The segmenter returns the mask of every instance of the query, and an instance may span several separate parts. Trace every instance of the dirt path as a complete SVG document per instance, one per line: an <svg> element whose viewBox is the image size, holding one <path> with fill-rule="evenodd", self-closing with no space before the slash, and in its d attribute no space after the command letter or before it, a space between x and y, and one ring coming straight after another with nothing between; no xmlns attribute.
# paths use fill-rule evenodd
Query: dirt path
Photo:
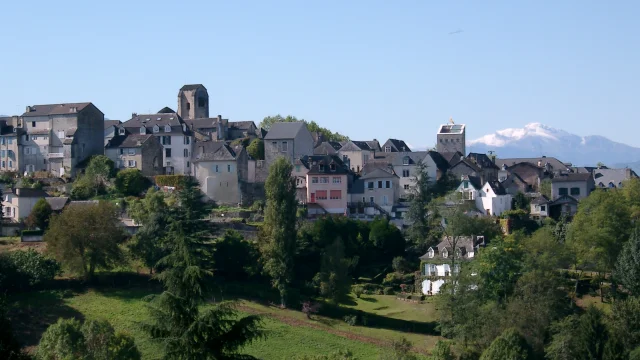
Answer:
<svg viewBox="0 0 640 360"><path fill-rule="evenodd" d="M265 316L276 320L291 326L302 326L324 331L341 337L386 348L390 347L393 344L389 341L385 341L375 338L335 329L328 326L312 322L297 319L284 315L271 312L265 312L243 305L239 305L238 310L252 314ZM429 355L429 353L425 351L417 349L413 349L424 355Z"/></svg>

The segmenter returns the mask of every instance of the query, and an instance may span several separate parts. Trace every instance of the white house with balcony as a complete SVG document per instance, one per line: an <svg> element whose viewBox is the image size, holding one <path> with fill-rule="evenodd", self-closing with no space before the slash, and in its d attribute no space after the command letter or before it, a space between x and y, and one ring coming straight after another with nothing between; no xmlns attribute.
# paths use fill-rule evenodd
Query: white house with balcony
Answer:
<svg viewBox="0 0 640 360"><path fill-rule="evenodd" d="M422 282L422 291L424 295L434 295L439 293L440 289L446 282L449 277L459 272L461 264L468 261L473 260L476 256L479 248L486 245L484 236L464 236L458 237L446 236L436 247L430 247L426 253L420 257L421 263L421 274L424 279Z"/></svg>

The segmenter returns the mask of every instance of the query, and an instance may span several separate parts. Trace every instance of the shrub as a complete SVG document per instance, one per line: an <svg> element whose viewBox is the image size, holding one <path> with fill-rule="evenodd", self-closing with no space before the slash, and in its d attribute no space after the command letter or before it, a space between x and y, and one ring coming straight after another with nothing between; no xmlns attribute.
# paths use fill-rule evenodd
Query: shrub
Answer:
<svg viewBox="0 0 640 360"><path fill-rule="evenodd" d="M133 196L138 195L144 191L147 187L147 180L142 174L140 170L136 169L125 169L118 172L116 176L115 182L115 186L118 192L126 196Z"/></svg>
<svg viewBox="0 0 640 360"><path fill-rule="evenodd" d="M156 185L161 186L181 187L187 180L189 176L181 175L159 175L154 178Z"/></svg>
<svg viewBox="0 0 640 360"><path fill-rule="evenodd" d="M385 287L383 290L383 294L386 295L391 295L395 294L395 292L393 288L391 287Z"/></svg>
<svg viewBox="0 0 640 360"><path fill-rule="evenodd" d="M42 230L46 229L48 225L52 212L52 209L48 202L43 198L42 198L37 201L28 217L25 222L30 228L38 228Z"/></svg>
<svg viewBox="0 0 640 360"><path fill-rule="evenodd" d="M347 315L343 318L346 323L351 326L355 326L357 323L357 316L355 315Z"/></svg>
<svg viewBox="0 0 640 360"><path fill-rule="evenodd" d="M405 258L401 256L398 256L392 259L392 267L394 271L401 274L406 272L409 271L409 266L408 262Z"/></svg>
<svg viewBox="0 0 640 360"><path fill-rule="evenodd" d="M26 251L20 250L0 255L0 289L11 291L12 290L24 290L28 288L50 280L60 273L60 264L56 261L39 253L32 249Z"/></svg>
<svg viewBox="0 0 640 360"><path fill-rule="evenodd" d="M24 236L43 235L44 233L44 231L42 230L22 230L21 233Z"/></svg>
<svg viewBox="0 0 640 360"><path fill-rule="evenodd" d="M355 298L360 298L363 293L364 293L364 289L363 286L359 285L355 285L353 286L352 287L352 293L357 297Z"/></svg>

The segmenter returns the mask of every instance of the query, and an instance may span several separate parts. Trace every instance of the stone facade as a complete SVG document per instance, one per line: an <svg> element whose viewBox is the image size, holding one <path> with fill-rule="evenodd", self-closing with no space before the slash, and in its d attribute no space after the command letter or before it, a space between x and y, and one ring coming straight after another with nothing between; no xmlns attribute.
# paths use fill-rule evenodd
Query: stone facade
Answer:
<svg viewBox="0 0 640 360"><path fill-rule="evenodd" d="M465 125L449 124L451 125L441 125L437 134L437 139L436 150L441 153L459 152L466 155L466 132Z"/></svg>
<svg viewBox="0 0 640 360"><path fill-rule="evenodd" d="M184 119L209 118L209 98L207 90L202 84L193 84L191 85L184 85L180 90L178 96L178 109L177 113Z"/></svg>
<svg viewBox="0 0 640 360"><path fill-rule="evenodd" d="M231 205L244 204L249 202L243 191L248 188L242 184L248 183L249 174L248 163L248 156L245 149L241 146L232 147L222 142L216 142L210 141L205 143L198 143L196 146L196 155L194 159L194 175L198 181L202 191L208 199L212 200L219 204L227 204Z"/></svg>
<svg viewBox="0 0 640 360"><path fill-rule="evenodd" d="M304 123L300 122L283 123L274 123L264 139L265 151L265 159L268 167L279 157L285 157L289 162L293 163L296 158L313 155L313 149L314 141L312 136Z"/></svg>
<svg viewBox="0 0 640 360"><path fill-rule="evenodd" d="M163 169L161 165L163 154L163 148L157 137L150 134L143 135L135 134L127 134L123 135L118 135L111 140L107 145L105 149L105 155L113 161L117 169L135 168L141 171L143 175L149 177L159 175L163 173Z"/></svg>
<svg viewBox="0 0 640 360"><path fill-rule="evenodd" d="M20 171L21 149L20 138L24 131L20 128L14 127L17 123L17 117L0 119L0 171L5 171L16 172Z"/></svg>

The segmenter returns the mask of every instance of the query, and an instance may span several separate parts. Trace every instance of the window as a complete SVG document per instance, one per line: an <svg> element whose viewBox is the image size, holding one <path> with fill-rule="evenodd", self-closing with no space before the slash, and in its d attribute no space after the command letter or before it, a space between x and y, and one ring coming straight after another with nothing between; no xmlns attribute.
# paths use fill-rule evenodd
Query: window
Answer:
<svg viewBox="0 0 640 360"><path fill-rule="evenodd" d="M383 188L383 181L378 181L377 189L378 188Z"/></svg>
<svg viewBox="0 0 640 360"><path fill-rule="evenodd" d="M333 177L332 182L335 184L340 184L341 182L341 178L339 177Z"/></svg>
<svg viewBox="0 0 640 360"><path fill-rule="evenodd" d="M29 141L29 135L27 134L25 134L25 141Z"/></svg>
<svg viewBox="0 0 640 360"><path fill-rule="evenodd" d="M275 140L273 143L272 141L272 151L278 151L278 144Z"/></svg>
<svg viewBox="0 0 640 360"><path fill-rule="evenodd" d="M187 166L189 169L190 165L190 163L188 160L187 162Z"/></svg>
<svg viewBox="0 0 640 360"><path fill-rule="evenodd" d="M188 157L189 155L189 150L187 149L183 149L183 155L184 157Z"/></svg>
<svg viewBox="0 0 640 360"><path fill-rule="evenodd" d="M136 163L134 160L128 160L128 167L135 167Z"/></svg>
<svg viewBox="0 0 640 360"><path fill-rule="evenodd" d="M13 138L8 138L7 140L8 144L13 144Z"/></svg>
<svg viewBox="0 0 640 360"><path fill-rule="evenodd" d="M165 157L169 157L173 156L171 154L171 149L169 148L167 149L165 149Z"/></svg>
<svg viewBox="0 0 640 360"><path fill-rule="evenodd" d="M318 183L318 177L312 177L312 183Z"/></svg>
<svg viewBox="0 0 640 360"><path fill-rule="evenodd" d="M403 159L403 165L409 165L409 157L407 156L406 155Z"/></svg>
<svg viewBox="0 0 640 360"><path fill-rule="evenodd" d="M374 182L368 182L367 184L367 188L369 189L373 189L374 187Z"/></svg>
<svg viewBox="0 0 640 360"><path fill-rule="evenodd" d="M24 147L24 154L26 155L30 155L31 153L31 148L29 147Z"/></svg>
<svg viewBox="0 0 640 360"><path fill-rule="evenodd" d="M329 177L320 177L320 183L329 183Z"/></svg>
<svg viewBox="0 0 640 360"><path fill-rule="evenodd" d="M388 179L385 183L385 188L391 188L391 181L388 181Z"/></svg>
<svg viewBox="0 0 640 360"><path fill-rule="evenodd" d="M159 126L157 125L156 124L153 128L153 133L158 133L159 131Z"/></svg>
<svg viewBox="0 0 640 360"><path fill-rule="evenodd" d="M32 121L32 127L36 127L36 122L34 121Z"/></svg>
<svg viewBox="0 0 640 360"><path fill-rule="evenodd" d="M0 139L0 143L1 145L5 145L5 137L1 137Z"/></svg>
<svg viewBox="0 0 640 360"><path fill-rule="evenodd" d="M383 195L382 200L382 204L384 205L388 205L388 199L387 195Z"/></svg>
<svg viewBox="0 0 640 360"><path fill-rule="evenodd" d="M390 151L391 153L391 147L389 146L385 146L385 152L389 153Z"/></svg>
<svg viewBox="0 0 640 360"><path fill-rule="evenodd" d="M325 165L321 164L319 166L319 171L324 171L324 166Z"/></svg>
<svg viewBox="0 0 640 360"><path fill-rule="evenodd" d="M161 137L162 141L162 144L165 145L171 145L171 136L163 136Z"/></svg>
<svg viewBox="0 0 640 360"><path fill-rule="evenodd" d="M332 163L331 165L330 163L330 169L331 171L335 171L336 169L336 165Z"/></svg>
<svg viewBox="0 0 640 360"><path fill-rule="evenodd" d="M466 179L464 182L463 180L463 188L466 189L469 187L469 183Z"/></svg>
<svg viewBox="0 0 640 360"><path fill-rule="evenodd" d="M136 152L134 148L130 148L129 150L128 148L128 154L131 155L135 155Z"/></svg>
<svg viewBox="0 0 640 360"><path fill-rule="evenodd" d="M580 188L578 187L572 187L570 190L570 194L573 195L578 195L579 197L580 193Z"/></svg>
<svg viewBox="0 0 640 360"><path fill-rule="evenodd" d="M409 184L404 184L403 188L405 189L403 190L409 190L410 187Z"/></svg>
<svg viewBox="0 0 640 360"><path fill-rule="evenodd" d="M3 159L1 162L1 167L4 168L5 168L5 162Z"/></svg>
<svg viewBox="0 0 640 360"><path fill-rule="evenodd" d="M188 145L190 144L190 138L189 136L185 136L183 140L183 144Z"/></svg>
<svg viewBox="0 0 640 360"><path fill-rule="evenodd" d="M119 128L119 135L125 135L125 129L123 128Z"/></svg>
<svg viewBox="0 0 640 360"><path fill-rule="evenodd" d="M232 167L229 163L227 166L227 171L230 172L232 171Z"/></svg>
<svg viewBox="0 0 640 360"><path fill-rule="evenodd" d="M402 176L403 177L410 177L410 170L406 169L404 171L403 169Z"/></svg>
<svg viewBox="0 0 640 360"><path fill-rule="evenodd" d="M204 97L199 97L198 100L198 107L205 107L206 105L206 98Z"/></svg>
<svg viewBox="0 0 640 360"><path fill-rule="evenodd" d="M369 199L370 204L371 203L374 203L374 198L372 195Z"/></svg>
<svg viewBox="0 0 640 360"><path fill-rule="evenodd" d="M540 207L540 211L544 212L546 211L546 207L545 205L541 205Z"/></svg>
<svg viewBox="0 0 640 360"><path fill-rule="evenodd" d="M119 154L122 155L124 154L124 149L122 148L119 149Z"/></svg>
<svg viewBox="0 0 640 360"><path fill-rule="evenodd" d="M331 190L330 193L330 199L333 200L337 200L341 199L341 190Z"/></svg>
<svg viewBox="0 0 640 360"><path fill-rule="evenodd" d="M2 158L6 157L6 152L5 150L1 150L0 153L0 157Z"/></svg>
<svg viewBox="0 0 640 360"><path fill-rule="evenodd" d="M364 154L363 157L363 165L367 163L369 158L369 155L368 154Z"/></svg>
<svg viewBox="0 0 640 360"><path fill-rule="evenodd" d="M298 172L300 172L301 166L300 165L296 165L295 167L295 171Z"/></svg>
<svg viewBox="0 0 640 360"><path fill-rule="evenodd" d="M139 133L142 134L146 134L146 129L145 127L142 127L139 129Z"/></svg>
<svg viewBox="0 0 640 360"><path fill-rule="evenodd" d="M169 125L165 125L164 130L164 132L171 132L171 126Z"/></svg>
<svg viewBox="0 0 640 360"><path fill-rule="evenodd" d="M13 165L11 160L9 160L9 168L13 168Z"/></svg>
<svg viewBox="0 0 640 360"><path fill-rule="evenodd" d="M287 152L288 150L288 143L287 141L283 141L282 143L282 147L281 151L283 152Z"/></svg>
<svg viewBox="0 0 640 360"><path fill-rule="evenodd" d="M568 195L568 189L566 188L559 188L559 194L560 196L567 195Z"/></svg>
<svg viewBox="0 0 640 360"><path fill-rule="evenodd" d="M186 106L187 110L190 110L190 103L188 102L187 101Z"/></svg>
<svg viewBox="0 0 640 360"><path fill-rule="evenodd" d="M321 200L326 200L327 198L327 191L325 190L320 190L316 191L316 199Z"/></svg>

